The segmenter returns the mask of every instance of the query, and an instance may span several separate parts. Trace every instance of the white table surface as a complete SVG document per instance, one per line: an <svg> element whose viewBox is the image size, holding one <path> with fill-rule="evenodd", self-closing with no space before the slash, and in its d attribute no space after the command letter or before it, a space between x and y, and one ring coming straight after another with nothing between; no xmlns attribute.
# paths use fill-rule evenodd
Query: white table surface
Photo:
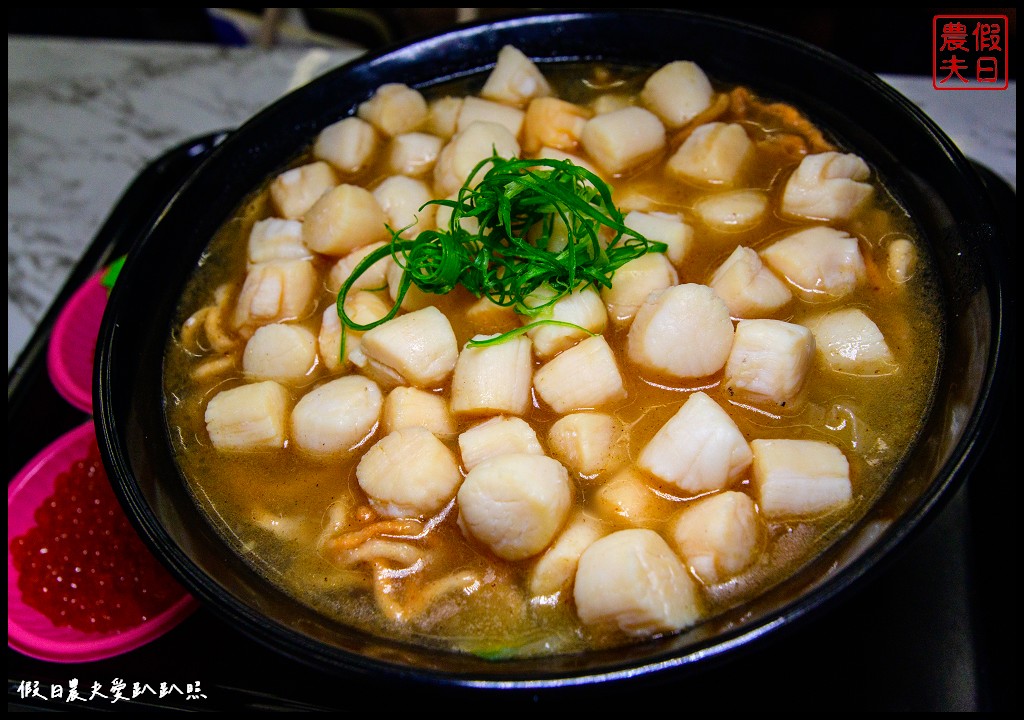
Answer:
<svg viewBox="0 0 1024 720"><path fill-rule="evenodd" d="M9 370L124 189L147 164L180 143L202 134L233 128L308 77L310 69L322 71L358 56L360 49L314 54L298 47L269 51L200 45L8 37L8 364Z"/></svg>
<svg viewBox="0 0 1024 720"><path fill-rule="evenodd" d="M290 47L267 50L149 42L89 41L50 38L8 37L8 365L9 371L122 191L145 165L184 140L214 131L233 128L297 85L361 54L358 48L325 51ZM935 91L928 77L886 76L887 80L926 111L953 138L966 155L985 164L1016 187L1016 86L1002 92L965 92Z"/></svg>

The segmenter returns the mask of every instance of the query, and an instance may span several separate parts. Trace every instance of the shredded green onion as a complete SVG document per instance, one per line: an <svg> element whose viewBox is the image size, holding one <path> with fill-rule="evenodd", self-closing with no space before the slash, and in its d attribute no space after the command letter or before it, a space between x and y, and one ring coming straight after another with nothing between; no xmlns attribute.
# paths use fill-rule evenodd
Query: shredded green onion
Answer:
<svg viewBox="0 0 1024 720"><path fill-rule="evenodd" d="M581 326L569 322L552 319L541 319L486 339L478 340L472 339L466 343L466 347L486 347L499 344L523 334L539 326L548 325L560 326L569 328L583 332L593 337L597 334L592 332Z"/></svg>
<svg viewBox="0 0 1024 720"><path fill-rule="evenodd" d="M428 203L451 208L449 227L422 231L413 240L400 237L404 230L392 231L392 241L364 257L340 289L336 307L342 323L342 360L345 328L366 331L395 317L411 284L426 293L445 294L461 285L478 298L485 297L498 306L514 308L520 314L532 317L573 291L595 285L598 289L611 287L615 271L624 264L647 253L667 251L665 243L651 241L625 226L622 215L612 202L611 189L599 176L567 160L545 159L503 159L496 154L478 163L455 199L433 200ZM359 325L348 316L343 303L357 279L378 261L390 256L403 268L394 306L382 319ZM521 328L472 345L493 344L530 329L535 322ZM544 303L530 304L535 292L544 285L554 292ZM466 230L464 220L476 220L477 232ZM475 186L471 181L487 168Z"/></svg>

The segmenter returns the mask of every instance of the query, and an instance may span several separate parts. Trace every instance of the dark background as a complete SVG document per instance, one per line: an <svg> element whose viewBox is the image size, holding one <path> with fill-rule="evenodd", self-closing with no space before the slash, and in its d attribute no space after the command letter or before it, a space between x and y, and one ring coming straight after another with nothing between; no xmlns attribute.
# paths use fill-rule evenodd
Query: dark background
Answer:
<svg viewBox="0 0 1024 720"><path fill-rule="evenodd" d="M1001 14L1009 17L1007 45L1016 47L1016 8L938 8L886 9L858 7L805 9L764 7L724 10L719 6L686 5L684 9L733 18L803 39L873 72L931 76L931 29L934 14ZM17 8L9 11L8 34L23 34L240 44L244 41L201 8L157 9L38 8ZM372 50L421 35L444 30L458 22L457 8L317 8L300 10L309 29L325 39L344 39ZM556 10L560 8L476 8L479 19L497 18L537 10ZM231 8L260 18L268 8ZM1009 63L1010 78L1015 78L1015 63Z"/></svg>

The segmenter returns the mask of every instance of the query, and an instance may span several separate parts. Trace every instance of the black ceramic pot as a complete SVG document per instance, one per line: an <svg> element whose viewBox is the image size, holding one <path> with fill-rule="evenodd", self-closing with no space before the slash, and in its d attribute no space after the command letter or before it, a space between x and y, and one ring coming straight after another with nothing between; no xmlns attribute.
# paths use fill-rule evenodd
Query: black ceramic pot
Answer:
<svg viewBox="0 0 1024 720"><path fill-rule="evenodd" d="M965 479L993 428L1006 373L1005 240L997 232L995 209L974 168L928 118L880 80L814 48L756 28L698 15L650 12L576 13L527 17L468 27L362 58L294 92L235 131L202 164L132 250L107 307L96 362L94 402L102 452L123 504L152 548L191 591L222 618L265 645L321 670L451 686L535 688L587 684L654 674L669 669L686 672L730 655L812 614L849 591L930 519ZM829 128L845 146L869 160L916 220L939 272L945 304L946 343L934 405L917 443L886 495L855 527L797 575L747 605L685 633L616 650L545 659L498 662L422 649L372 637L317 615L264 581L230 550L198 511L174 462L163 413L162 356L179 295L211 236L260 181L283 168L328 124L350 113L383 83L400 82L419 88L489 70L500 47L513 44L540 63L596 59L655 67L678 58L696 61L713 79L752 86L763 94L801 107L818 125Z"/></svg>

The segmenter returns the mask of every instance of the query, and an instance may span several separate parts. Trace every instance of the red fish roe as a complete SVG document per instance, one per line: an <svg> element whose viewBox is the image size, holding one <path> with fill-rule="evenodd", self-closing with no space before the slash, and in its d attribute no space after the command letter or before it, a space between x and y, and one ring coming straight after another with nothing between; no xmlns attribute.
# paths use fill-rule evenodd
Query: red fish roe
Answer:
<svg viewBox="0 0 1024 720"><path fill-rule="evenodd" d="M18 583L24 602L42 613L57 626L68 626L86 632L115 632L130 629L166 610L185 593L153 556L134 530L114 495L94 441L87 456L57 476L53 493L35 512L36 525L12 541L11 554L19 575Z"/></svg>

